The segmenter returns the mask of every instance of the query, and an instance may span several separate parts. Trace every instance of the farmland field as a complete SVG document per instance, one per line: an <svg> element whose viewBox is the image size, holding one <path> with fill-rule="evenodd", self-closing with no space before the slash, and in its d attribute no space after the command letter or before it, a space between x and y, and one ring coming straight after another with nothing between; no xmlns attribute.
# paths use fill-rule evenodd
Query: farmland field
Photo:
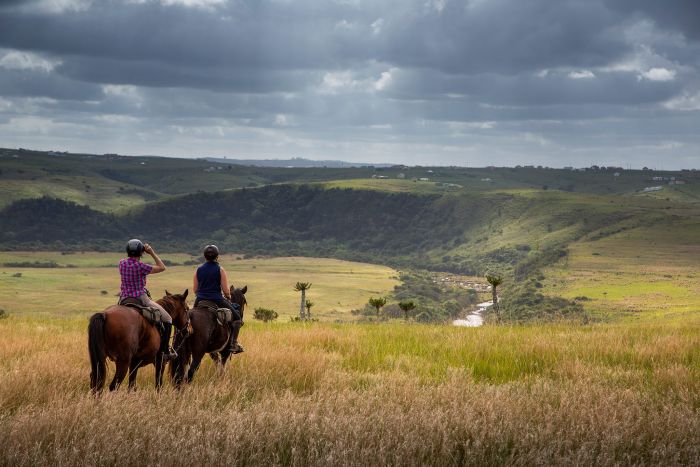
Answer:
<svg viewBox="0 0 700 467"><path fill-rule="evenodd" d="M369 297L389 294L398 283L397 272L387 267L329 259L307 258L244 259L236 255L223 255L220 261L228 272L230 280L236 286L248 285L247 298L251 312L255 307L273 308L285 320L299 312L299 293L292 290L297 281L311 282L312 286L307 295L315 303L311 313L325 320L343 319L351 320L350 310L363 307ZM116 265L122 256L108 253L78 253L67 255L48 252L0 252L0 265L28 262L49 263L54 262L57 267L51 268L23 267L0 267L0 286L3 292L0 298L0 308L17 315L68 316L72 314L98 311L114 303L119 290L119 276ZM149 288L155 298L163 296L165 288L175 294L191 288L195 265L170 266L164 273L151 276L148 282ZM163 254L163 259L179 264L192 259L188 254Z"/></svg>

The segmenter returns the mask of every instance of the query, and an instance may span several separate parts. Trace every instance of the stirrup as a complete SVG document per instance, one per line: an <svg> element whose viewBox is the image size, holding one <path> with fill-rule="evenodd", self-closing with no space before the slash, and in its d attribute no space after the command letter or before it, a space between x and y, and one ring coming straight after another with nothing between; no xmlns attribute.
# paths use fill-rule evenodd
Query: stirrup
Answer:
<svg viewBox="0 0 700 467"><path fill-rule="evenodd" d="M178 355L176 351L171 347L167 350L168 351L162 352L163 356L163 360L168 361L178 358Z"/></svg>

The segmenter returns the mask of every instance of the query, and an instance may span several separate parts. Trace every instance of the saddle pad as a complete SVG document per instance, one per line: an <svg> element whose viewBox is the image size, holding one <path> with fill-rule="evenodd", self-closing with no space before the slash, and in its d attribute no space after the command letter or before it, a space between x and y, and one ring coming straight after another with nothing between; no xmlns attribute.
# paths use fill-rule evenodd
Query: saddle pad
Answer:
<svg viewBox="0 0 700 467"><path fill-rule="evenodd" d="M233 322L233 314L231 310L227 308L218 308L216 311L217 320L222 323L229 323Z"/></svg>
<svg viewBox="0 0 700 467"><path fill-rule="evenodd" d="M125 306L133 308L137 311L148 321L153 324L158 324L162 322L162 317L160 311L156 308L142 305L136 298L128 297L120 300L119 305Z"/></svg>

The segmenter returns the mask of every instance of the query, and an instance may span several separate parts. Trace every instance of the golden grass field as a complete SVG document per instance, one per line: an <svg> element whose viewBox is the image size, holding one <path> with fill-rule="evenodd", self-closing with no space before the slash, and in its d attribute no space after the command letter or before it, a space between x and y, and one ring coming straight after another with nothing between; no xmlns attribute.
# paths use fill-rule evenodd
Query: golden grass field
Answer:
<svg viewBox="0 0 700 467"><path fill-rule="evenodd" d="M158 394L153 388L153 367L140 369L137 392L127 393L125 389L97 398L90 395L86 331L88 314L113 302L117 284L113 269L98 265L116 263L118 255L68 255L36 253L36 260L52 259L80 267L59 269L2 268L0 274L0 306L11 314L0 325L0 465L572 465L698 465L700 461L700 318L696 311L669 317L651 310L647 320L622 320L585 325L488 326L469 328L394 322L380 324L352 322L346 310L365 304L369 294L388 293L396 282L396 272L384 267L328 260L290 258L222 261L229 271L249 285L251 306L270 306L289 315L295 314L299 296L290 290L296 279L314 282L309 296L317 303L321 323L290 323L285 317L267 325L248 318L240 339L247 349L221 372L207 359L192 385L179 393L168 385ZM153 277L151 290L188 288L192 267L179 266ZM0 263L18 261L11 254L3 252ZM162 255L176 262L189 258L185 255ZM14 297L26 297L28 305L19 305ZM345 323L332 322L340 316L349 317Z"/></svg>

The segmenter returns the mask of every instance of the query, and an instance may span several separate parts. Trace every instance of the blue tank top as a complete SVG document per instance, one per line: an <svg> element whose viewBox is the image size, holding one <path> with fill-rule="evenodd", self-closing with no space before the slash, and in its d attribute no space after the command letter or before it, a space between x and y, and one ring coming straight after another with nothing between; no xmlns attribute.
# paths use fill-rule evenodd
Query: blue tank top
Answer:
<svg viewBox="0 0 700 467"><path fill-rule="evenodd" d="M200 299L219 300L223 299L221 288L221 278L220 265L215 262L206 262L198 268L196 273L198 282L197 298Z"/></svg>

